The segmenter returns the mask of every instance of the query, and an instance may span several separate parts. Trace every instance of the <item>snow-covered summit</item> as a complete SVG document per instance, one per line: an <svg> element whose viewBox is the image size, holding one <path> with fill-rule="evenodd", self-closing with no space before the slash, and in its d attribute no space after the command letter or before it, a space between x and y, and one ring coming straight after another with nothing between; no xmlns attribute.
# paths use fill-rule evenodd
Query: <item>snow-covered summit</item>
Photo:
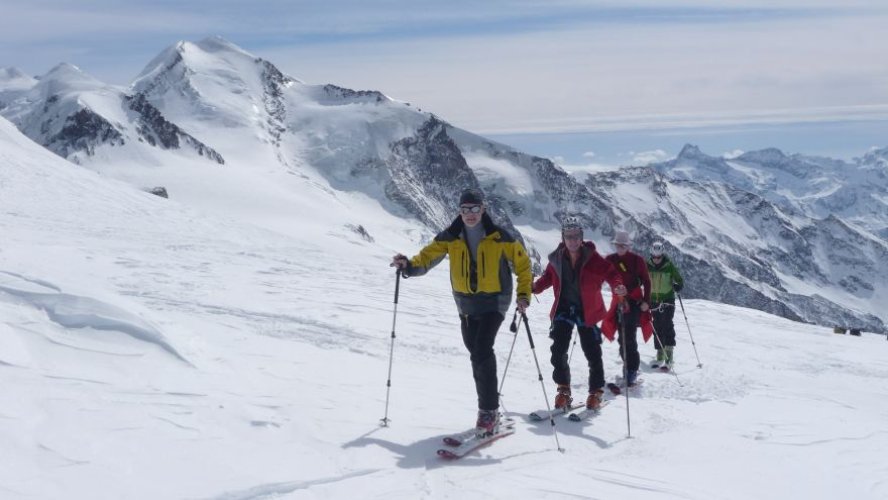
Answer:
<svg viewBox="0 0 888 500"><path fill-rule="evenodd" d="M84 163L96 155L109 161L120 162L120 148L127 144L131 144L131 151L123 156L135 154L155 164L163 161L164 151L181 151L221 164L225 160L216 152L166 119L161 112L137 95L128 94L121 88L103 83L72 64L62 63L53 68L30 86L9 95L9 101L0 108L0 114L14 122L19 129L34 140L54 152L76 163ZM0 89L7 88L0 82Z"/></svg>
<svg viewBox="0 0 888 500"><path fill-rule="evenodd" d="M860 318L862 324L881 329L880 310L872 305L885 295L879 281L886 273L878 262L878 239L849 273L836 277L844 261L826 244L824 214L833 213L855 224L838 239L870 242L869 236L856 234L863 220L878 222L880 215L859 217L882 208L878 204L854 206L870 186L861 182L837 184L835 172L843 162L765 150L729 159L709 156L690 144L671 162L582 179L574 178L550 160L529 155L478 136L375 90L351 90L332 84L306 84L283 73L274 65L217 36L197 42L179 42L162 51L121 95L124 109L138 113L137 121L165 124L157 129L175 132L164 136L200 138L197 157L225 163L225 170L211 169L182 155L157 154L157 149L175 151L176 141L141 134L134 140L127 132L126 119L109 112L78 118L92 127L69 127L61 147L38 131L17 124L34 139L66 157L112 177L144 186L165 185L182 201L213 212L235 213L257 225L287 232L304 221L303 200L342 203L343 197L359 196L393 216L419 221L427 231L416 240L423 241L453 220L458 193L465 187L481 187L487 194L491 212L499 222L524 240L537 263L557 240L558 221L568 214L581 216L593 241L607 242L617 227L632 227L642 253L654 238L669 240L671 254L701 281L685 290L689 297L707 297L823 324ZM262 193L262 200L287 200L285 206L300 206L298 214L238 209L238 203L256 203L251 193ZM338 226L371 227L365 216L323 219ZM20 101L41 120L48 100ZM811 257L819 247L828 249L811 264L794 265L794 256ZM83 103L99 91L71 92ZM685 190L697 203L683 203L679 195ZM798 283L818 283L817 291ZM707 218L697 217L705 205Z"/></svg>

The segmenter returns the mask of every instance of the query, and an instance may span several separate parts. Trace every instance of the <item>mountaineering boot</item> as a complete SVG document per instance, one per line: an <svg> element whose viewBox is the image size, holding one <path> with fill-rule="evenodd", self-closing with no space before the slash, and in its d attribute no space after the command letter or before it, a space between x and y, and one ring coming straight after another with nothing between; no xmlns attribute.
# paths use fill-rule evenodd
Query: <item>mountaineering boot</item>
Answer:
<svg viewBox="0 0 888 500"><path fill-rule="evenodd" d="M636 371L629 371L627 374L627 386L632 387L636 385L636 383L638 376L638 372Z"/></svg>
<svg viewBox="0 0 888 500"><path fill-rule="evenodd" d="M672 370L674 362L674 346L665 346L665 366Z"/></svg>
<svg viewBox="0 0 888 500"><path fill-rule="evenodd" d="M573 401L571 395L571 389L569 385L558 384L557 391L555 399L554 406L557 409L565 409L569 407Z"/></svg>
<svg viewBox="0 0 888 500"><path fill-rule="evenodd" d="M658 368L665 364L666 358L666 352L664 348L658 348L657 351L656 359L650 364L651 368Z"/></svg>
<svg viewBox="0 0 888 500"><path fill-rule="evenodd" d="M476 434L481 437L492 435L498 431L500 422L499 412L496 410L479 410L476 425Z"/></svg>
<svg viewBox="0 0 888 500"><path fill-rule="evenodd" d="M602 403L604 393L602 389L597 389L597 390L590 392L587 398L586 403L586 409L596 410L600 408Z"/></svg>

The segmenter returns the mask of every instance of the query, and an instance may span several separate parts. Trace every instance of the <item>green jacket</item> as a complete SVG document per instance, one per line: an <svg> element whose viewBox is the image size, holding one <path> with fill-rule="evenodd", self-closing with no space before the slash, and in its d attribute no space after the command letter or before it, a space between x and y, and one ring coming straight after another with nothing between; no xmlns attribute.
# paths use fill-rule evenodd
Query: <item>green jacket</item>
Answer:
<svg viewBox="0 0 888 500"><path fill-rule="evenodd" d="M674 303L675 297L673 287L673 283L677 283L683 286L683 279L677 268L666 255L663 255L660 263L656 265L650 257L647 261L647 266L651 281L651 303L659 303L663 302Z"/></svg>

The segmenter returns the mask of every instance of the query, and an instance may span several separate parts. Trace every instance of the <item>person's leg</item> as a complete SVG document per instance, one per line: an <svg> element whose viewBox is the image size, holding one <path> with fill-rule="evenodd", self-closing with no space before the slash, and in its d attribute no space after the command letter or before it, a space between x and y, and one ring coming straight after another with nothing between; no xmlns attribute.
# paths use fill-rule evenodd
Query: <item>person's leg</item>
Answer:
<svg viewBox="0 0 888 500"><path fill-rule="evenodd" d="M494 410L499 409L497 368L496 359L493 348L496 335L501 324L504 319L503 315L497 312L491 312L478 315L461 316L461 327L464 344L469 352L480 410Z"/></svg>
<svg viewBox="0 0 888 500"><path fill-rule="evenodd" d="M625 342L626 359L624 359L628 372L637 372L640 364L640 359L638 351L637 337L636 333L640 314L640 309L638 305L633 303L628 311L623 314L623 322L620 326L618 340L620 347L621 358L623 358L623 343Z"/></svg>
<svg viewBox="0 0 888 500"><path fill-rule="evenodd" d="M675 305L666 303L661 314L661 321L663 324L661 338L665 346L676 346L676 334L674 324Z"/></svg>
<svg viewBox="0 0 888 500"><path fill-rule="evenodd" d="M551 356L550 361L553 367L552 377L555 384L569 386L571 381L570 374L570 369L568 361L568 352L573 329L573 323L563 320L556 319L552 324L550 331L550 337L553 341L551 348Z"/></svg>
<svg viewBox="0 0 888 500"><path fill-rule="evenodd" d="M589 367L589 392L593 392L604 387L605 383L602 358L601 333L597 326L593 325L589 327L578 328L581 345Z"/></svg>
<svg viewBox="0 0 888 500"><path fill-rule="evenodd" d="M657 349L658 353L662 351L665 341L664 335L666 334L666 324L665 320L666 312L665 313L666 306L661 306L663 307L652 308L652 319L653 327L655 332L654 341L655 348Z"/></svg>
<svg viewBox="0 0 888 500"><path fill-rule="evenodd" d="M616 339L620 345L620 357L623 358L623 342L626 342L626 354L627 358L622 360L626 364L626 368L631 372L637 372L640 361L638 354L638 339L636 333L638 326L638 318L641 312L637 304L632 304L628 311L623 314L623 324L619 325L619 334Z"/></svg>

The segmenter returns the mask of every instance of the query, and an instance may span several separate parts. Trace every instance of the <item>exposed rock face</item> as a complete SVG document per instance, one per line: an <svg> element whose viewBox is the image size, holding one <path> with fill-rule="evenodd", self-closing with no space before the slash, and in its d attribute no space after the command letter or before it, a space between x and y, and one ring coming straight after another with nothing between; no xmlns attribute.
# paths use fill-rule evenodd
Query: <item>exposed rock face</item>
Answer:
<svg viewBox="0 0 888 500"><path fill-rule="evenodd" d="M183 131L179 127L165 119L158 109L148 102L143 93L132 96L125 96L124 101L133 112L137 113L137 128L140 138L152 146L156 146L165 149L179 149L185 146L189 147L199 154L219 164L224 164L225 162L222 156L214 150Z"/></svg>
<svg viewBox="0 0 888 500"><path fill-rule="evenodd" d="M97 146L104 144L113 145L123 145L125 142L121 133L104 118L88 109L83 109L67 117L60 131L46 138L42 144L50 150L63 157L67 157L77 152L83 152L89 156L93 155ZM47 129L49 122L45 122Z"/></svg>

